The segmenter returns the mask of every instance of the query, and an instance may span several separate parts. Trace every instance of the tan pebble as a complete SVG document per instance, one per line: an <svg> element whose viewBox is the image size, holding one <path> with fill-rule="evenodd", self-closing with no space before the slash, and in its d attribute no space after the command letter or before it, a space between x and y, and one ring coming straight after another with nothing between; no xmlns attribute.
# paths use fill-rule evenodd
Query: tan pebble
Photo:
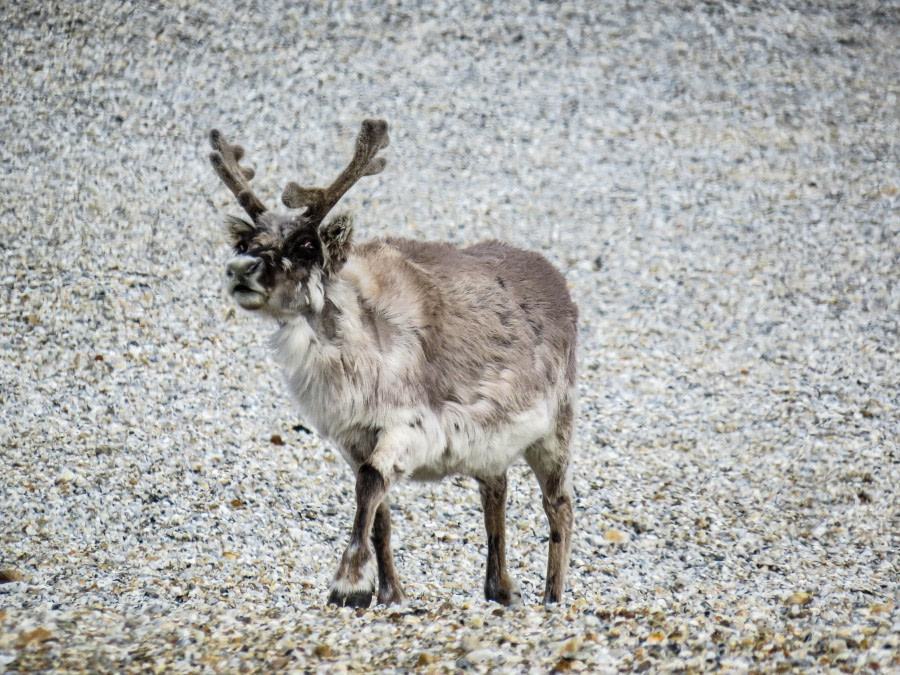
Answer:
<svg viewBox="0 0 900 675"><path fill-rule="evenodd" d="M31 631L26 632L20 635L16 641L14 646L21 648L36 644L40 644L48 640L53 638L53 634L42 626Z"/></svg>
<svg viewBox="0 0 900 675"><path fill-rule="evenodd" d="M666 637L664 633L657 630L650 633L647 638L647 642L654 644L661 643Z"/></svg>
<svg viewBox="0 0 900 675"><path fill-rule="evenodd" d="M791 595L785 602L786 605L807 605L812 601L813 597L810 593L799 591Z"/></svg>
<svg viewBox="0 0 900 675"><path fill-rule="evenodd" d="M621 530L613 529L609 529L604 534L604 540L611 543L623 543L627 542L629 538L627 534Z"/></svg>
<svg viewBox="0 0 900 675"><path fill-rule="evenodd" d="M317 657L324 658L329 658L333 656L333 651L331 647L327 644L319 644L314 649L314 653Z"/></svg>
<svg viewBox="0 0 900 675"><path fill-rule="evenodd" d="M419 654L414 667L420 667L434 663L439 660L438 656L427 652L423 652Z"/></svg>
<svg viewBox="0 0 900 675"><path fill-rule="evenodd" d="M10 569L0 570L0 584L7 583L23 581L23 575L18 570Z"/></svg>
<svg viewBox="0 0 900 675"><path fill-rule="evenodd" d="M513 644L524 644L527 642L522 638L505 631L503 631L501 635L501 640Z"/></svg>
<svg viewBox="0 0 900 675"><path fill-rule="evenodd" d="M575 636L563 642L557 651L558 655L572 654L578 651L582 645L581 637Z"/></svg>

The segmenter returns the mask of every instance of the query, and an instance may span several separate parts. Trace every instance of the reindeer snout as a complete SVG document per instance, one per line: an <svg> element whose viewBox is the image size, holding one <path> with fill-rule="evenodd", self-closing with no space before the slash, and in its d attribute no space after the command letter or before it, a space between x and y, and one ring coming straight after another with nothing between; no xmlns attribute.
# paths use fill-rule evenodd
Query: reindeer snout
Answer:
<svg viewBox="0 0 900 675"><path fill-rule="evenodd" d="M252 256L240 255L231 259L226 266L226 275L229 280L237 281L244 280L251 278L254 273L259 270L262 261L258 258Z"/></svg>
<svg viewBox="0 0 900 675"><path fill-rule="evenodd" d="M236 255L226 265L226 280L225 284L228 291L241 307L250 310L258 309L266 302L266 291L259 279L259 273L262 269L262 260L256 257L247 255Z"/></svg>

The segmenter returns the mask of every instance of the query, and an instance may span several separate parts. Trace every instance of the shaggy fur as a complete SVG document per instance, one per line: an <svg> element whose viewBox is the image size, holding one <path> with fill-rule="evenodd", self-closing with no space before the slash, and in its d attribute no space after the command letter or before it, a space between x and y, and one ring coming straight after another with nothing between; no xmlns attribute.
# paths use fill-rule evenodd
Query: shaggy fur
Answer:
<svg viewBox="0 0 900 675"><path fill-rule="evenodd" d="M249 191L248 182L230 178L225 182L236 194L254 222L231 218L226 222L235 255L227 265L228 290L240 306L272 317L279 324L270 342L305 421L337 446L357 475L357 511L349 545L342 558L329 599L335 604L369 605L377 578L379 602L404 602L391 557L388 491L399 479L437 480L454 473L474 476L480 483L488 540L486 598L510 605L519 597L506 572L505 543L506 469L523 454L539 480L551 531L544 602L561 600L571 544L572 515L570 447L575 411L575 350L577 313L561 274L540 255L493 241L459 249L447 244L393 238L353 245L351 218L342 215L324 224L325 204L337 199L327 190L290 186L290 204L316 199L316 211L292 218L271 215ZM341 195L357 177L377 172L384 164L373 154L386 145L386 125L366 122L357 144L358 156L339 178ZM216 134L213 146L242 156ZM248 174L234 162L231 171ZM384 138L362 136L383 132Z"/></svg>

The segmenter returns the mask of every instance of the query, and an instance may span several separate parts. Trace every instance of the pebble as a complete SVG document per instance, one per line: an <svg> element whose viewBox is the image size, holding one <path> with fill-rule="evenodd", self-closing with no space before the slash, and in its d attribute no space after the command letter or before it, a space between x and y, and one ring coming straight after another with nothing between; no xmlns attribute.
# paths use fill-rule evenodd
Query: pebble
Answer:
<svg viewBox="0 0 900 675"><path fill-rule="evenodd" d="M0 584L4 584L23 581L23 576L20 571L13 569L0 569Z"/></svg>
<svg viewBox="0 0 900 675"><path fill-rule="evenodd" d="M505 657L501 651L495 649L483 648L466 653L465 659L472 664L477 664L489 661L503 661Z"/></svg>

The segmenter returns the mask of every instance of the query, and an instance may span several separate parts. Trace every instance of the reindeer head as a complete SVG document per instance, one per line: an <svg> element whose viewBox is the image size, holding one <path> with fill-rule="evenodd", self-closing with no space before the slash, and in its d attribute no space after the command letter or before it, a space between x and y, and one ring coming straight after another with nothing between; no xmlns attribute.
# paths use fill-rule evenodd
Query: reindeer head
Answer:
<svg viewBox="0 0 900 675"><path fill-rule="evenodd" d="M209 157L216 173L235 196L251 220L230 216L226 220L227 233L235 253L226 266L226 287L237 303L245 309L263 311L281 320L306 312L320 312L324 304L323 280L335 275L346 261L351 246L352 220L349 215L339 215L325 223L325 217L342 196L360 177L380 173L387 162L376 154L389 143L386 121L368 119L363 122L352 160L328 188L308 188L289 182L282 195L282 202L289 208L306 208L302 213L288 216L272 214L250 189L249 181L254 177L254 170L238 165L245 152L241 146L228 144L217 129L209 133L213 151Z"/></svg>

